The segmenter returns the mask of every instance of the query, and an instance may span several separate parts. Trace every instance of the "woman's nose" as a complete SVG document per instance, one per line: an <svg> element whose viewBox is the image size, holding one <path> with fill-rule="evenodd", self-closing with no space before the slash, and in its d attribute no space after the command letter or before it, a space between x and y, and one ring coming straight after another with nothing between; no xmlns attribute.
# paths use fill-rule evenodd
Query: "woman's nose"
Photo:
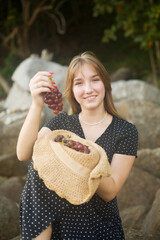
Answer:
<svg viewBox="0 0 160 240"><path fill-rule="evenodd" d="M89 93L93 91L92 86L90 82L87 82L85 85L85 92L88 93Z"/></svg>

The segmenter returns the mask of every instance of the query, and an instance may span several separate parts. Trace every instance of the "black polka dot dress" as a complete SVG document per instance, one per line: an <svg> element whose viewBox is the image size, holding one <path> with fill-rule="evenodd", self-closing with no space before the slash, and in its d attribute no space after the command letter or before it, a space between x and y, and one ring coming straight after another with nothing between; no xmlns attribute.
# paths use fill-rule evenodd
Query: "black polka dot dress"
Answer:
<svg viewBox="0 0 160 240"><path fill-rule="evenodd" d="M86 203L79 205L73 205L66 200L59 197L55 192L48 189L39 177L37 172L33 168L33 162L30 163L28 170L28 177L21 196L20 207L20 223L22 240L31 240L37 236L51 224L53 229L51 240L123 240L125 239L117 204L117 200L115 197L111 202L106 202L96 194L92 198L91 200ZM137 155L137 142L138 136L136 127L132 124L124 120L114 117L111 123L101 136L96 141L96 143L103 147L107 154L109 161L111 162L114 153L129 155ZM78 114L68 115L63 112L47 122L44 126L50 128L51 130L62 129L71 131L83 138L84 138L84 134L80 124Z"/></svg>

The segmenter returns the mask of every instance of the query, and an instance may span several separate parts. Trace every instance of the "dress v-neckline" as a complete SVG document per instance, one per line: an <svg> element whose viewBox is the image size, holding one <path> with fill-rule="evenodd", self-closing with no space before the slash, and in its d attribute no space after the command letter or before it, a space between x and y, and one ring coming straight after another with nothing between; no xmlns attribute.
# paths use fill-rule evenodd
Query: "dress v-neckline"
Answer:
<svg viewBox="0 0 160 240"><path fill-rule="evenodd" d="M110 123L102 133L94 142L97 143L100 138L105 134L107 133L105 132L108 132L112 125L114 121L115 117L113 115L112 117L112 121ZM76 115L77 121L81 130L83 136L81 136L85 139L86 139L82 126L79 119L79 114L77 113Z"/></svg>

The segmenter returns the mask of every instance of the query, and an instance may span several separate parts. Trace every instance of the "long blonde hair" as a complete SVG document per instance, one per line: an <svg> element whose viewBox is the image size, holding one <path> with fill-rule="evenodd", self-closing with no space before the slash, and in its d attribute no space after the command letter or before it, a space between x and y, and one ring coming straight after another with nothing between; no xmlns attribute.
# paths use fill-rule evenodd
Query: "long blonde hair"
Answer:
<svg viewBox="0 0 160 240"><path fill-rule="evenodd" d="M72 109L72 113L77 113L81 112L81 107L74 97L73 90L72 92L74 75L77 69L81 68L84 64L88 64L93 67L100 77L105 87L105 93L104 102L104 106L107 112L114 116L119 117L119 115L114 105L111 93L111 81L109 76L108 73L103 65L97 58L93 52L87 51L83 53L74 57L70 63L67 74L66 86L65 95L69 102Z"/></svg>

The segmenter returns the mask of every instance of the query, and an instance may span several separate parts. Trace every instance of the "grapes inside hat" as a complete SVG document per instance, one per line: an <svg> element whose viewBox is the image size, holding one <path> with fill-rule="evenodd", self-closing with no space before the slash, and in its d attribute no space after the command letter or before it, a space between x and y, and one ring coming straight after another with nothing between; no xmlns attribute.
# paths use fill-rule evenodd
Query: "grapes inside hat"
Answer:
<svg viewBox="0 0 160 240"><path fill-rule="evenodd" d="M110 176L110 165L106 153L102 147L95 143L91 141L81 138L77 135L69 131L65 130L55 130L36 140L33 151L33 155L34 169L38 171L39 176L44 182L47 188L54 191L62 198L64 198L73 204L78 205L89 201L96 191L100 182L102 176L106 177ZM79 145L83 145L78 149L74 149L73 144L67 146L68 141L74 142ZM57 136L63 136L63 141L61 142L57 141Z"/></svg>

